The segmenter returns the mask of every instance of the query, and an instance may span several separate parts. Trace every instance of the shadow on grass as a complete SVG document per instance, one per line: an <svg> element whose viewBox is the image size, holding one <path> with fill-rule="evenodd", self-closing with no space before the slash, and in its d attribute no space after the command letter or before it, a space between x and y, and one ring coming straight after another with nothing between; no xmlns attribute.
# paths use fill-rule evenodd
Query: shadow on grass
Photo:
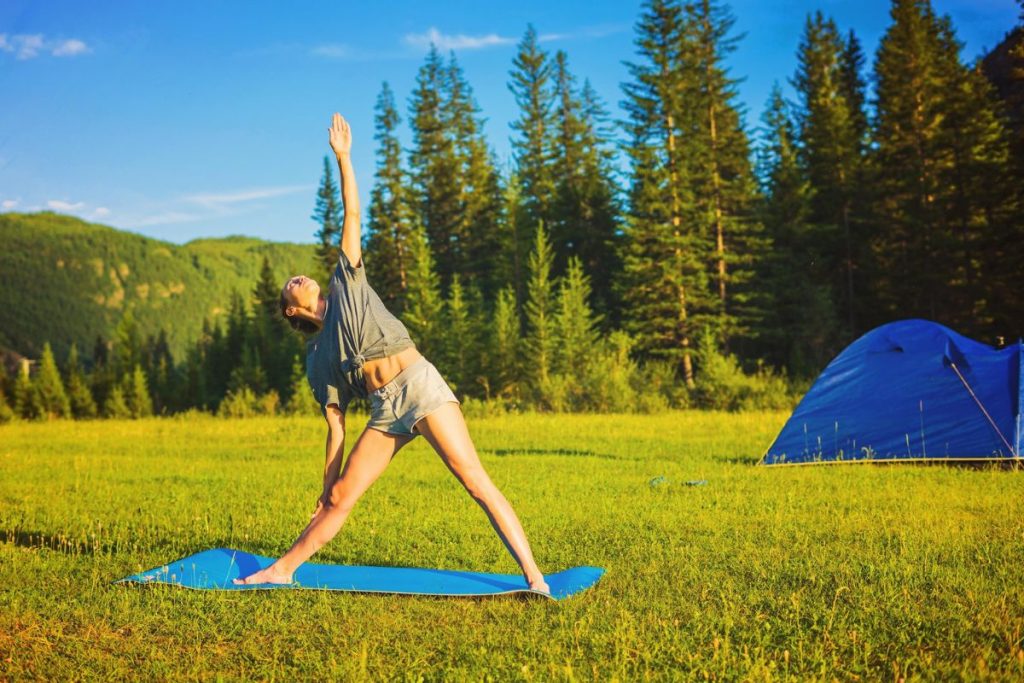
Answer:
<svg viewBox="0 0 1024 683"><path fill-rule="evenodd" d="M722 456L718 457L713 457L716 461L729 464L740 465L757 465L761 460L760 456Z"/></svg>
<svg viewBox="0 0 1024 683"><path fill-rule="evenodd" d="M862 459L765 464L763 469L788 469L814 467L871 466L879 467L886 466L931 468L929 467L943 467L959 470L988 471L1004 471L1024 469L1024 463L1018 460L1009 458L988 460L959 460L939 458L929 459L878 459L860 458ZM735 464L761 465L761 458L754 459L735 457L722 457L719 461Z"/></svg>
<svg viewBox="0 0 1024 683"><path fill-rule="evenodd" d="M549 596L535 592L523 590L489 594L467 595L442 595L363 590L342 590L307 586L298 588L239 590L199 589L185 589L191 594L215 597L218 601L227 596L239 600L278 600L283 596L292 596L292 599L304 599L304 595L327 593L343 594L351 599L376 599L380 597L431 602L492 601L538 602L557 605L557 601ZM125 582L113 584L125 590L153 591L171 594L184 590L181 586L160 582Z"/></svg>
<svg viewBox="0 0 1024 683"><path fill-rule="evenodd" d="M555 449L521 448L516 448L512 449L481 449L482 453L492 454L500 457L522 455L572 456L577 457L590 457L606 459L621 460L626 459L616 455L599 453L591 450L575 449L567 449L563 448Z"/></svg>

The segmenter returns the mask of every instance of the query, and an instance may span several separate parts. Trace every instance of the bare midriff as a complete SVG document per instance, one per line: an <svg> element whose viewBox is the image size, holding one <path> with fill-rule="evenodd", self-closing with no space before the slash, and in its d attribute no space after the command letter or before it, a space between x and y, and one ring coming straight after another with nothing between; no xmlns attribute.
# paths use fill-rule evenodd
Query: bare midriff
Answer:
<svg viewBox="0 0 1024 683"><path fill-rule="evenodd" d="M419 360L422 356L415 347L409 347L396 354L379 359L367 360L362 368L366 390L370 392L375 391L389 382L403 370Z"/></svg>

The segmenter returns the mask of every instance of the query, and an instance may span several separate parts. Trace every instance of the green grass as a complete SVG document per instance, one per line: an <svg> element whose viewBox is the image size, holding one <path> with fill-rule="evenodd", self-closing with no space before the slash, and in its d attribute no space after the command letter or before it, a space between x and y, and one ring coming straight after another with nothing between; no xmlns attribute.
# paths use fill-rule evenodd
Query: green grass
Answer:
<svg viewBox="0 0 1024 683"><path fill-rule="evenodd" d="M768 468L752 466L787 416L780 414L669 413L655 416L516 416L470 420L470 427L489 473L516 508L545 572L588 563L608 570L596 586L565 602L518 598L450 599L308 591L227 593L110 585L113 580L207 548L228 545L267 555L281 554L304 526L319 490L324 427L315 419L222 420L200 417L122 422L19 424L0 427L0 680L109 678L596 680L688 679L803 680L1021 679L1024 674L1024 482L1021 472L939 466L869 465ZM321 562L419 566L512 573L517 569L479 510L420 438L405 450L359 504L341 534L314 558ZM692 479L707 479L706 486L683 486Z"/></svg>

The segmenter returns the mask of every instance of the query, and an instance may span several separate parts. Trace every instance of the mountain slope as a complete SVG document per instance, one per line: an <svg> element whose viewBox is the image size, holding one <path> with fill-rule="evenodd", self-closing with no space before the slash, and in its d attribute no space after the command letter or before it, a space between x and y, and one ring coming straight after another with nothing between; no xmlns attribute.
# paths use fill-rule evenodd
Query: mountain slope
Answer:
<svg viewBox="0 0 1024 683"><path fill-rule="evenodd" d="M276 243L245 237L197 240L184 245L176 245L50 212L30 214L0 213L0 348L37 358L45 341L50 342L58 359L63 359L73 341L86 358L91 357L97 335L109 340L126 311L132 310L143 338L165 328L174 358L180 359L186 346L199 335L205 317L214 322L225 316L234 289L249 297L258 277L264 255L268 256L279 281L294 273L319 273L313 244Z"/></svg>

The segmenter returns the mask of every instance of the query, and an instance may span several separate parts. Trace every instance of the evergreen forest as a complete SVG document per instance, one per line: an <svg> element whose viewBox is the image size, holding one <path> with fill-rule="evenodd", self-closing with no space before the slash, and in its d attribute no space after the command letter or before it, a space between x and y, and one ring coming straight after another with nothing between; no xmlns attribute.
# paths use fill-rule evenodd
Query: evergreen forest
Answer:
<svg viewBox="0 0 1024 683"><path fill-rule="evenodd" d="M484 134L484 115L455 55L432 47L418 69L413 92L398 94L383 82L375 103L375 159L369 205L362 214L364 257L370 282L470 410L645 412L674 407L725 409L790 406L832 357L867 330L899 318L927 318L996 347L1018 338L1024 328L1024 299L1016 290L1024 260L1024 14L998 46L969 62L952 23L925 0L892 0L889 25L872 56L865 53L856 32L818 11L804 18L795 73L781 75L757 120L747 120L728 61L740 40L729 5L711 0L646 0L637 16L618 120L564 51L546 52L533 25L525 28L506 77L519 114L511 126L512 160L501 164ZM61 334L12 312L4 321L2 345L33 362L0 364L0 419L134 417L197 409L229 416L275 413L319 413L304 379L304 339L281 318L282 253L269 246L248 250L230 300L181 328L173 317L97 299L111 325ZM333 161L325 157L319 190L310 200L314 246L289 258L323 284L336 264L343 210ZM3 273L9 282L36 253L22 244ZM5 221L57 220L52 214L7 215Z"/></svg>

